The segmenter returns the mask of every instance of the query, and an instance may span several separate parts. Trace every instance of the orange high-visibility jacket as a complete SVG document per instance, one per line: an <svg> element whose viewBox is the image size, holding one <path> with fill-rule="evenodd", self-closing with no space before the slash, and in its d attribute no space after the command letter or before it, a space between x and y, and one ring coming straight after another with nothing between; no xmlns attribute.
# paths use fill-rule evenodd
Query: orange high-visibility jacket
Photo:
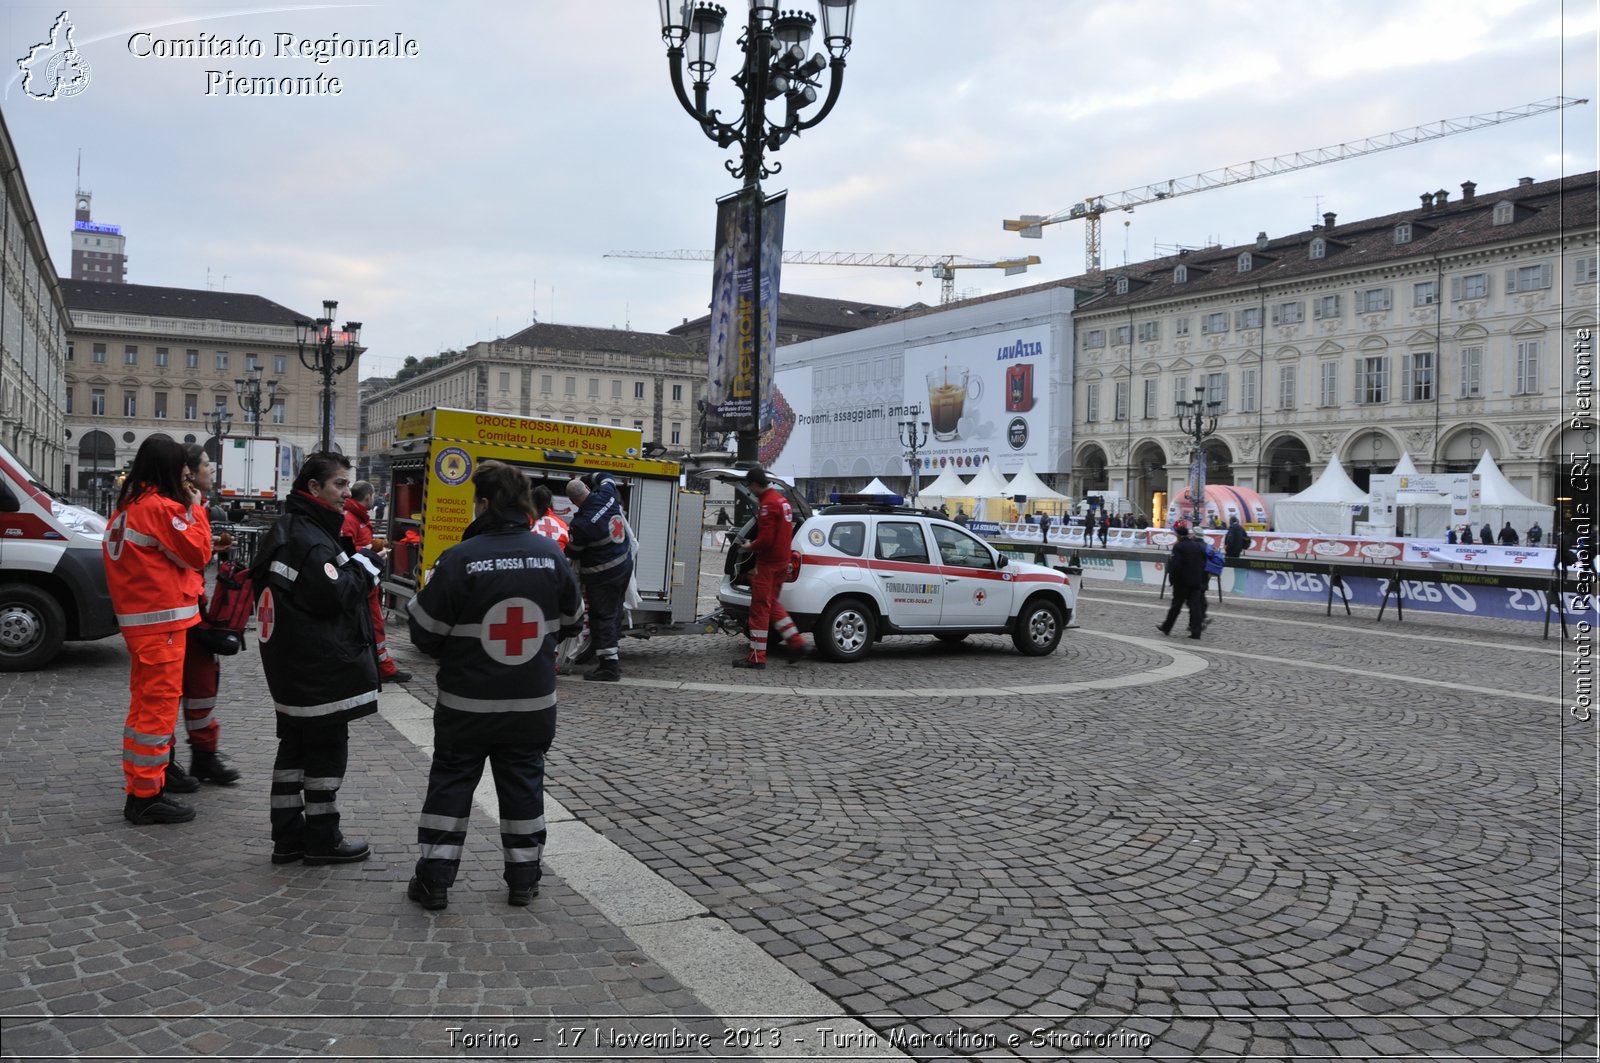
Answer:
<svg viewBox="0 0 1600 1063"><path fill-rule="evenodd" d="M119 625L126 634L155 633L189 628L199 621L198 603L203 580L196 577L212 557L212 540L209 517L202 507L180 505L151 489L142 493L126 508L114 513L103 542L109 590Z"/></svg>

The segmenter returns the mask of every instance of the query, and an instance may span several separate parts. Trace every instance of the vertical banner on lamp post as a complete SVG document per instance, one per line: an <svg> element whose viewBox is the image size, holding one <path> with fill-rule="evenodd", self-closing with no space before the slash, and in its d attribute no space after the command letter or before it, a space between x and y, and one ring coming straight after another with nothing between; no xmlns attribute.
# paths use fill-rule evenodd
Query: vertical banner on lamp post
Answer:
<svg viewBox="0 0 1600 1063"><path fill-rule="evenodd" d="M763 202L758 190L747 189L719 200L708 347L707 428L712 431L746 430L771 423L770 402L777 331L777 294L779 290L785 199L782 193ZM754 291L755 274L760 271L760 293Z"/></svg>
<svg viewBox="0 0 1600 1063"><path fill-rule="evenodd" d="M1205 493L1207 474L1207 454L1203 446L1197 448L1191 460L1190 479L1189 487L1191 504L1193 508L1192 521L1197 531L1202 525L1202 518L1205 511Z"/></svg>

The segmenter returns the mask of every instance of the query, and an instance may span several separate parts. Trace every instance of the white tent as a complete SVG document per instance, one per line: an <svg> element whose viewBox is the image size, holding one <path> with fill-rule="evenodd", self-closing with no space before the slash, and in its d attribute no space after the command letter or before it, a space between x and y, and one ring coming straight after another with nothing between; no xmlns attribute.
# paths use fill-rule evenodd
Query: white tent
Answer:
<svg viewBox="0 0 1600 1063"><path fill-rule="evenodd" d="M1397 476L1415 476L1420 475L1413 461L1408 452L1403 452L1391 474Z"/></svg>
<svg viewBox="0 0 1600 1063"><path fill-rule="evenodd" d="M1554 520L1554 507L1539 503L1521 492L1500 471L1490 455L1486 452L1474 471L1480 478L1480 500L1481 522L1490 524L1497 536L1506 521L1510 522L1520 538L1525 538L1526 529L1536 521L1548 530Z"/></svg>
<svg viewBox="0 0 1600 1063"><path fill-rule="evenodd" d="M963 499L973 497L967 487L955 473L953 466L947 465L933 481L919 488L916 501L919 506L935 508L948 499Z"/></svg>
<svg viewBox="0 0 1600 1063"><path fill-rule="evenodd" d="M1003 514L994 512L988 502L1004 497L1007 493L1007 486L995 469L992 463L985 463L967 485L966 489L969 495L976 500L975 516L979 519L992 520L1009 519L1009 511ZM1009 506L1001 508L1009 510Z"/></svg>
<svg viewBox="0 0 1600 1063"><path fill-rule="evenodd" d="M1022 495L1030 502L1041 501L1067 501L1068 497L1057 492L1047 486L1043 482L1031 468L1031 463L1025 459L1023 466L1008 482L1004 493L1007 497Z"/></svg>
<svg viewBox="0 0 1600 1063"><path fill-rule="evenodd" d="M864 494L874 494L878 495L899 494L899 492L894 491L879 479L875 477L857 493Z"/></svg>
<svg viewBox="0 0 1600 1063"><path fill-rule="evenodd" d="M1278 502L1272 508L1274 529L1279 532L1333 535L1349 535L1354 527L1354 508L1369 504L1371 498L1351 481L1335 455L1312 485L1302 492Z"/></svg>

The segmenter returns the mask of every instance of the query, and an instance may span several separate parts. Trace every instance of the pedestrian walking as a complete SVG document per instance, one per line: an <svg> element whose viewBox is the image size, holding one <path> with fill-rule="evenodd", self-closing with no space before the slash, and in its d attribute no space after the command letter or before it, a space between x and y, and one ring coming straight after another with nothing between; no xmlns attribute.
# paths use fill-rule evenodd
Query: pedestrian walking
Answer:
<svg viewBox="0 0 1600 1063"><path fill-rule="evenodd" d="M367 559L382 571L383 552L374 549L375 538L368 508L374 496L374 486L368 481L360 480L351 485L351 497L345 501L340 537L348 540L351 552L367 552ZM374 585L369 595L369 610L371 614L375 643L374 647L381 680L397 683L410 682L413 677L411 673L401 670L391 657L387 646L386 627L380 586Z"/></svg>
<svg viewBox="0 0 1600 1063"><path fill-rule="evenodd" d="M190 769L185 773L176 760L176 740L172 745L172 755L167 771L167 789L171 792L195 792L204 781L220 785L234 785L241 775L219 751L220 726L216 718L221 668L219 658L206 646L201 634L205 624L197 624L186 631L180 710L191 755ZM208 497L214 486L214 467L200 443L184 444L186 484ZM215 556L226 553L232 546L232 533L223 531L212 534L212 545ZM187 575L193 581L202 615L206 607L203 571L193 571Z"/></svg>
<svg viewBox="0 0 1600 1063"><path fill-rule="evenodd" d="M591 635L598 666L582 678L589 681L615 682L621 680L619 642L623 601L633 570L633 543L616 486L609 473L594 474L593 486L576 477L565 486L568 497L577 508L570 521L567 554L578 576L588 605Z"/></svg>
<svg viewBox="0 0 1600 1063"><path fill-rule="evenodd" d="M184 447L166 436L150 436L141 444L122 486L103 541L108 591L130 658L130 700L123 733L124 819L137 825L188 822L194 818L194 808L164 793L180 705L187 629L199 623L199 592L193 575L202 572L212 555L212 537L201 491L184 485Z"/></svg>
<svg viewBox="0 0 1600 1063"><path fill-rule="evenodd" d="M344 837L336 798L348 768L348 723L377 711L379 676L369 596L378 579L379 569L367 556L349 553L340 540L344 505L352 493L350 460L339 454L318 451L307 458L296 477L282 517L265 533L250 575L258 593L258 639L264 672L276 713L277 748L271 792L272 863L285 864L303 859L307 865L358 862L371 856L369 844Z"/></svg>
<svg viewBox="0 0 1600 1063"><path fill-rule="evenodd" d="M778 599L790 561L793 530L792 508L782 492L771 482L764 468L757 464L746 472L746 485L759 496L755 536L749 544L754 560L750 581L750 603L748 619L748 654L731 662L735 668L763 669L766 663L769 632L774 629L790 654L804 653L805 643L794 622Z"/></svg>
<svg viewBox="0 0 1600 1063"><path fill-rule="evenodd" d="M1158 627L1164 636L1170 633L1185 605L1189 611L1189 638L1198 640L1207 622L1206 615L1207 609L1206 592L1209 576L1206 570L1206 549L1204 541L1199 537L1190 537L1188 521L1179 520L1172 528L1177 537L1168 560L1168 575L1173 597L1166 618Z"/></svg>
<svg viewBox="0 0 1600 1063"><path fill-rule="evenodd" d="M407 607L413 645L440 661L434 715L434 753L418 828L420 855L406 894L428 911L444 909L458 872L473 800L486 760L492 769L498 803L508 904L526 907L538 893L546 834L543 797L544 761L555 737L557 713L555 660L557 641L577 633L582 611L577 580L557 543L529 527L535 511L527 480L517 469L496 461L484 461L473 476L475 517L458 543L441 554L431 577Z"/></svg>
<svg viewBox="0 0 1600 1063"><path fill-rule="evenodd" d="M1098 534L1099 544L1103 549L1107 544L1110 526L1110 515L1102 513L1098 526Z"/></svg>
<svg viewBox="0 0 1600 1063"><path fill-rule="evenodd" d="M1251 541L1246 531L1237 517L1231 517L1228 529L1224 537L1224 551L1227 558L1239 558L1251 546Z"/></svg>

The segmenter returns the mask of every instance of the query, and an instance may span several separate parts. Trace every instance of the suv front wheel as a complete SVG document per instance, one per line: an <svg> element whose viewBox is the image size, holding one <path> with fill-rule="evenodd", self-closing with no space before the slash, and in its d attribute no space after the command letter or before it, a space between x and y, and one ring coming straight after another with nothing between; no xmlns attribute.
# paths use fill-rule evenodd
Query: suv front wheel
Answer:
<svg viewBox="0 0 1600 1063"><path fill-rule="evenodd" d="M858 598L844 598L832 602L821 615L814 630L814 637L820 654L828 660L845 663L857 661L865 656L875 638L876 622L871 607Z"/></svg>
<svg viewBox="0 0 1600 1063"><path fill-rule="evenodd" d="M1064 623L1061 608L1047 598L1036 598L1026 604L1013 623L1012 637L1015 646L1022 654L1030 656L1044 656L1054 652L1062 636Z"/></svg>

